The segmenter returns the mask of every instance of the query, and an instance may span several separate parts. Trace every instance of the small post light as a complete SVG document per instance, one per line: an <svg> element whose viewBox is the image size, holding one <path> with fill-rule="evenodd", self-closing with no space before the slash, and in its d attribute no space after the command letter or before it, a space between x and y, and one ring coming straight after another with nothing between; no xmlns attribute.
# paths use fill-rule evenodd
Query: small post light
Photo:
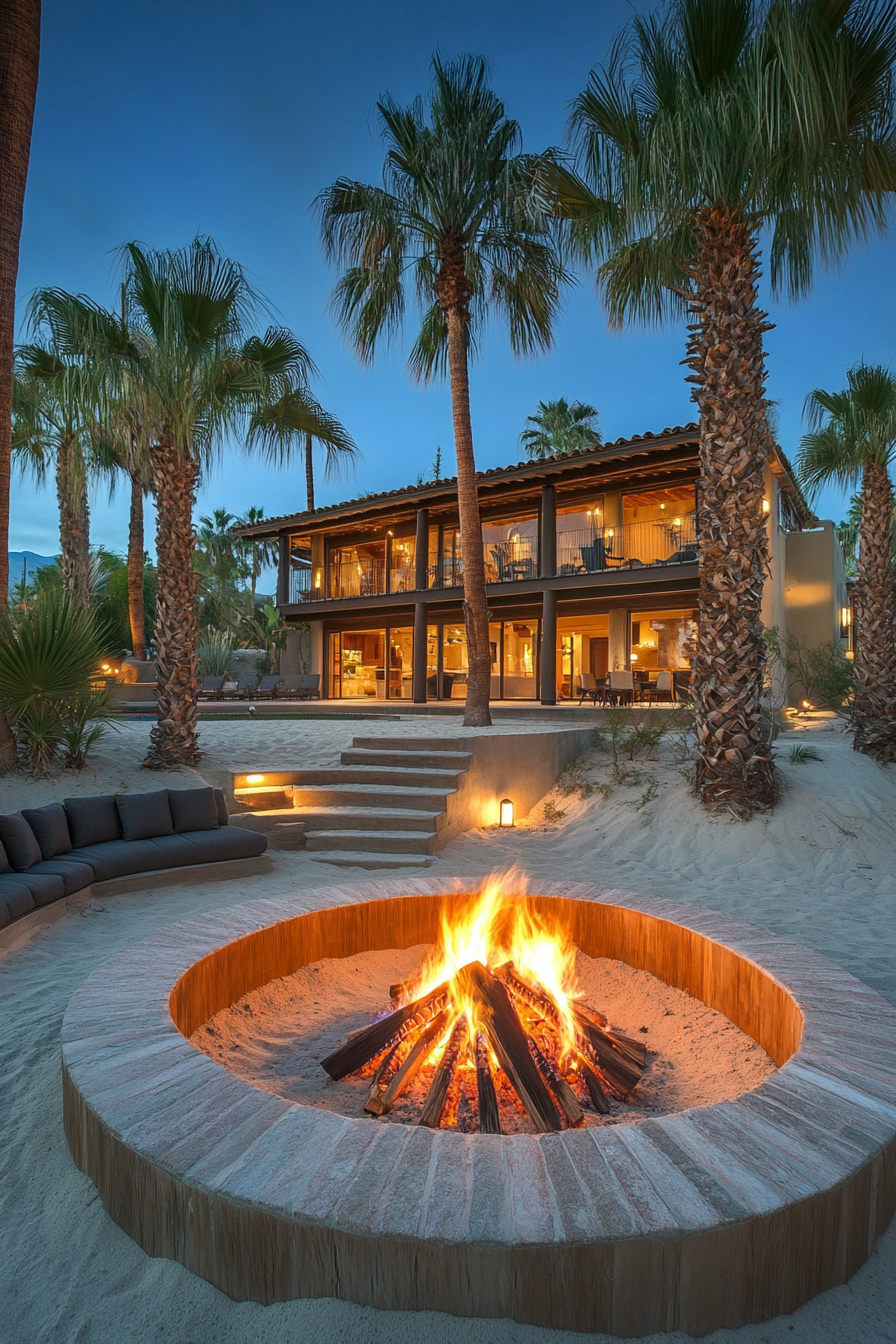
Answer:
<svg viewBox="0 0 896 1344"><path fill-rule="evenodd" d="M499 823L501 827L512 827L514 824L514 812L512 799L505 798L500 801L499 807L500 811L500 819Z"/></svg>
<svg viewBox="0 0 896 1344"><path fill-rule="evenodd" d="M762 510L764 514L770 513L771 505L770 501L767 497L762 500Z"/></svg>
<svg viewBox="0 0 896 1344"><path fill-rule="evenodd" d="M264 782L265 776L262 774L249 774L247 777L247 783L251 785L260 784Z"/></svg>

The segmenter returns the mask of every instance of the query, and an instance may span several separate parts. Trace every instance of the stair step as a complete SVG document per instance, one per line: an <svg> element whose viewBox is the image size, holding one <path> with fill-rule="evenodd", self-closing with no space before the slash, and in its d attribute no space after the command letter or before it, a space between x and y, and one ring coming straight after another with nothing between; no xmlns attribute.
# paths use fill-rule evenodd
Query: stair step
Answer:
<svg viewBox="0 0 896 1344"><path fill-rule="evenodd" d="M359 851L355 852L341 851L322 851L312 853L308 856L314 861L342 868L358 867L368 870L406 869L431 866L433 860L430 856L400 854L390 855Z"/></svg>
<svg viewBox="0 0 896 1344"><path fill-rule="evenodd" d="M306 849L310 851L331 850L344 850L355 851L362 847L369 852L399 854L418 853L431 853L436 834L417 831L390 831L378 834L359 829L347 829L311 830L305 832Z"/></svg>
<svg viewBox="0 0 896 1344"><path fill-rule="evenodd" d="M297 808L306 806L315 807L343 806L348 807L383 807L416 811L429 804L433 810L444 810L448 794L455 791L454 784L450 789L402 788L388 785L340 783L296 787L293 791L293 801Z"/></svg>
<svg viewBox="0 0 896 1344"><path fill-rule="evenodd" d="M301 822L307 830L342 829L349 827L355 830L405 831L436 832L447 819L447 813L443 811L419 811L378 807L315 806L312 802L310 806L298 808L285 815L290 820Z"/></svg>
<svg viewBox="0 0 896 1344"><path fill-rule="evenodd" d="M475 747L475 739L437 737L354 737L352 743L352 748L394 751L408 751L459 752L473 754Z"/></svg>
<svg viewBox="0 0 896 1344"><path fill-rule="evenodd" d="M394 750L374 750L353 748L342 751L340 760L344 766L373 766L411 768L426 770L440 769L458 771L468 770L473 753L447 752L402 752Z"/></svg>
<svg viewBox="0 0 896 1344"><path fill-rule="evenodd" d="M456 789L458 770L450 770L365 766L358 765L295 771L293 777L293 785L360 784L377 784L432 789L437 788Z"/></svg>

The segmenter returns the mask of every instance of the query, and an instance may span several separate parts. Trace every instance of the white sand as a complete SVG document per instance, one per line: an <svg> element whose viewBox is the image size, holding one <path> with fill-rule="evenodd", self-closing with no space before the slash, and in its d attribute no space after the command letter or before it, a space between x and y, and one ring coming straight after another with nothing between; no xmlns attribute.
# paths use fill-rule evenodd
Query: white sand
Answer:
<svg viewBox="0 0 896 1344"><path fill-rule="evenodd" d="M183 885L79 904L0 962L0 1340L6 1344L235 1344L428 1344L571 1344L612 1338L569 1334L501 1321L478 1321L427 1313L383 1313L328 1299L274 1305L234 1303L176 1263L149 1259L105 1214L92 1183L74 1169L62 1132L58 1037L62 1016L74 988L115 952L186 915L265 895L345 883L353 874L320 865L301 852L274 853L271 873L217 884ZM857 756L837 733L810 733L798 739L816 745L825 761L797 766L787 760L791 738L778 739L786 792L775 814L745 826L702 815L673 763L642 766L643 778L617 786L607 799L553 798L567 815L557 826L470 833L440 853L430 875L480 873L515 863L533 874L612 883L725 910L817 948L896 1003L896 774ZM231 766L334 763L353 735L459 734L455 720L413 719L380 724L324 721L203 724L207 760L181 780L139 771L150 725L130 724L98 752L96 767L80 776L36 782L21 776L0 780L0 811L79 793L154 788L201 779L218 784ZM856 1276L786 1318L706 1337L717 1344L893 1344L896 1339L896 1225ZM603 763L593 777L607 783L610 771ZM650 1338L684 1342L678 1334Z"/></svg>

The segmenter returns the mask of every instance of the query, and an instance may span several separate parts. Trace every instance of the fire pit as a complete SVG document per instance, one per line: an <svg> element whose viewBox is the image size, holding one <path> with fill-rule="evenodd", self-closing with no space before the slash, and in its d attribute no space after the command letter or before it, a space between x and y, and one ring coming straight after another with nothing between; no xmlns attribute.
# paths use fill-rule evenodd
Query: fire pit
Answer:
<svg viewBox="0 0 896 1344"><path fill-rule="evenodd" d="M433 881L330 890L291 900L254 902L174 926L102 968L72 999L62 1031L66 1129L75 1160L96 1182L109 1213L151 1254L174 1257L234 1297L264 1301L330 1294L377 1306L513 1318L563 1328L633 1335L678 1329L700 1334L785 1312L856 1271L891 1218L896 1195L896 1093L889 1067L896 1014L879 996L808 950L693 906L585 886L542 886L525 907L528 933L557 929L585 956L617 958L704 1002L753 1038L780 1066L756 1088L720 1103L623 1124L601 1110L601 1097L613 1108L644 1065L644 1046L576 995L564 957L533 962L505 909L489 909L481 890L444 896ZM220 1067L186 1039L246 995L313 962L435 943L441 959L395 990L391 1010L323 1059L330 1073L361 1068L368 1113L354 1118L271 1095ZM489 938L447 947L445 911L485 909ZM427 1077L416 1124L391 1124L388 1110L415 1067ZM533 1132L502 1134L511 1101ZM467 1095L476 1133L458 1125L457 1096Z"/></svg>

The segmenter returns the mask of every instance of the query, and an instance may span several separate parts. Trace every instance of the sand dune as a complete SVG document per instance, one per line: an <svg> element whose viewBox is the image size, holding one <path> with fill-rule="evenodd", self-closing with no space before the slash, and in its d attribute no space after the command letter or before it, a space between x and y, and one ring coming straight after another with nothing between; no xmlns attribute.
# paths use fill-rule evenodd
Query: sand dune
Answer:
<svg viewBox="0 0 896 1344"><path fill-rule="evenodd" d="M257 897L351 881L351 871L330 869L301 852L275 854L270 874L204 885L181 884L133 895L75 901L65 916L0 961L0 1339L6 1344L279 1344L375 1344L571 1344L611 1337L574 1335L499 1321L474 1321L433 1314L382 1313L327 1299L264 1307L231 1301L175 1263L147 1258L105 1215L92 1184L71 1163L62 1132L58 1042L61 1019L72 990L113 953L181 917ZM558 822L541 825L540 812L512 832L470 832L440 853L431 874L470 875L517 863L532 875L562 876L618 884L731 912L817 948L896 1002L896 775L852 753L848 739L831 732L808 737L825 759L797 766L788 761L790 738L778 739L784 793L776 813L746 825L706 817L693 802L679 762L635 763L633 775L614 785L606 755L598 753L587 763L586 779L609 790L550 799L566 815ZM788 1317L707 1338L749 1344L892 1344L896 1337L896 1229L892 1227L857 1276ZM232 765L330 764L354 734L459 734L456 721L415 719L381 724L325 721L203 724L204 762L184 778L220 783ZM153 789L175 781L139 770L149 724L127 724L100 749L90 771L41 782L20 775L0 781L0 811L79 793ZM525 731L527 726L504 721L497 731Z"/></svg>

